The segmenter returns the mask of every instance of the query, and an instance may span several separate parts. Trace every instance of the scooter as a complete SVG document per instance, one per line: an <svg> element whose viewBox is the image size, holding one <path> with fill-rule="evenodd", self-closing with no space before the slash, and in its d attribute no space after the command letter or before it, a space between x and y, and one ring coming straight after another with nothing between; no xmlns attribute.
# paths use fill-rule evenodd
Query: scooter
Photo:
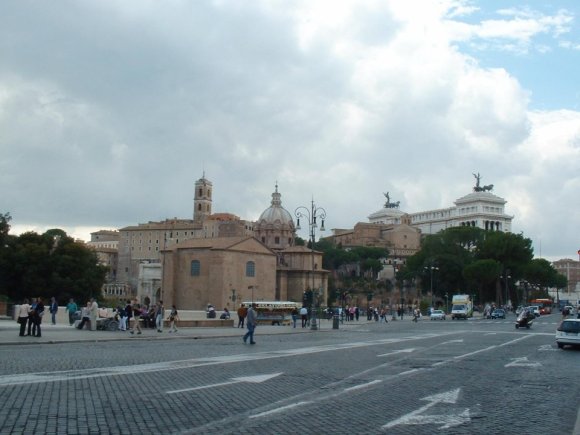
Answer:
<svg viewBox="0 0 580 435"><path fill-rule="evenodd" d="M517 329L521 327L524 327L528 329L532 326L535 316L532 312L526 310L522 310L518 316L516 320L515 327Z"/></svg>

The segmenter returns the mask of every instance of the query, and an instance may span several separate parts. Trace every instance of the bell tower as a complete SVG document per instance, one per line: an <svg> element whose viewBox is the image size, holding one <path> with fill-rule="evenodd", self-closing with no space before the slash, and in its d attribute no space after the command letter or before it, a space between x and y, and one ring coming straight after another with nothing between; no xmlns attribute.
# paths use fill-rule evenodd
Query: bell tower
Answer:
<svg viewBox="0 0 580 435"><path fill-rule="evenodd" d="M197 223L201 224L212 212L212 183L205 178L205 172L204 172L201 179L197 180L195 184L194 207L193 219Z"/></svg>

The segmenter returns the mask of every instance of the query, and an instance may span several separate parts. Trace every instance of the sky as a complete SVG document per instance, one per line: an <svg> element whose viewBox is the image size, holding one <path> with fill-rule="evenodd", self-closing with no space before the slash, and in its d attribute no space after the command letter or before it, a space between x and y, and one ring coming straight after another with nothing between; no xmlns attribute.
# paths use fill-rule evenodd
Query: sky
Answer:
<svg viewBox="0 0 580 435"><path fill-rule="evenodd" d="M233 213L243 219L256 220L269 205L276 183L287 211L314 203L326 211L326 229L352 227L383 207L386 191L408 213L453 206L455 200L473 191L475 173L480 173L482 185L494 184L493 193L507 200L506 213L514 216L511 230L531 239L536 257L578 259L580 240L580 5L579 1L464 0L328 0L182 0L57 0L49 2L10 0L0 4L0 213L11 213L11 234L60 228L73 237L89 240L90 232L173 218L192 219L195 181L205 175L213 184L213 211Z"/></svg>

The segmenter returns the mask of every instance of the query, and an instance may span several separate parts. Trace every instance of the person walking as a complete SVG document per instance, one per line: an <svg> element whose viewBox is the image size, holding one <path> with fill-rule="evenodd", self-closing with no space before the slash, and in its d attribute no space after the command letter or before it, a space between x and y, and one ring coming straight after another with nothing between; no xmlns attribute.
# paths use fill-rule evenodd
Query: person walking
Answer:
<svg viewBox="0 0 580 435"><path fill-rule="evenodd" d="M137 335L143 334L140 325L141 311L142 309L139 303L135 300L132 306L132 310L134 319L134 324L133 329L129 332L133 335L137 329Z"/></svg>
<svg viewBox="0 0 580 435"><path fill-rule="evenodd" d="M254 333L257 322L257 314L255 310L257 304L253 303L248 310L246 318L246 326L248 331L243 337L244 343L247 343L247 339L250 338L250 344L257 344L254 340Z"/></svg>
<svg viewBox="0 0 580 435"><path fill-rule="evenodd" d="M155 318L155 323L157 328L157 332L161 333L163 330L164 310L163 301L160 300L156 305Z"/></svg>
<svg viewBox="0 0 580 435"><path fill-rule="evenodd" d="M238 328L244 328L244 323L247 313L247 308L242 305L238 308L237 312L238 316Z"/></svg>
<svg viewBox="0 0 580 435"><path fill-rule="evenodd" d="M49 311L51 315L51 319L52 325L56 325L56 316L58 309L58 303L55 298L56 297L52 297L49 309Z"/></svg>
<svg viewBox="0 0 580 435"><path fill-rule="evenodd" d="M176 326L179 319L178 312L175 305L172 305L172 309L171 309L169 317L170 325L169 333L173 332L177 332L177 328Z"/></svg>
<svg viewBox="0 0 580 435"><path fill-rule="evenodd" d="M28 299L24 299L23 303L20 305L18 313L18 317L17 321L20 325L20 329L19 336L24 336L29 315L30 308L30 304L28 303Z"/></svg>
<svg viewBox="0 0 580 435"><path fill-rule="evenodd" d="M65 309L66 313L68 311L69 323L71 326L74 324L74 318L75 314L78 310L78 307L73 298L71 298Z"/></svg>
<svg viewBox="0 0 580 435"><path fill-rule="evenodd" d="M78 325L77 327L80 331L81 330L83 329L85 324L88 322L90 327L90 313L91 301L89 301L86 306L82 308L81 313L81 320Z"/></svg>
<svg viewBox="0 0 580 435"><path fill-rule="evenodd" d="M308 320L308 309L304 306L300 309L301 323L302 328L305 328L307 324Z"/></svg>

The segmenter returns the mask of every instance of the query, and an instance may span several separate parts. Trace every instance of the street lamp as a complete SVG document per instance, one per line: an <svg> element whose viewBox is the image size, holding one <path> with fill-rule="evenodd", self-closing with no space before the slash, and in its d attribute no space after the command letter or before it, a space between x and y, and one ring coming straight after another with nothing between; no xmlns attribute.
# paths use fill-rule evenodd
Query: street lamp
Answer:
<svg viewBox="0 0 580 435"><path fill-rule="evenodd" d="M512 277L508 274L510 273L509 269L506 269L503 275L500 276L501 279L504 279L505 285L505 299L504 303L505 307L507 307L508 301L508 279L510 279Z"/></svg>
<svg viewBox="0 0 580 435"><path fill-rule="evenodd" d="M315 288L314 265L314 253L315 233L318 217L321 221L320 232L325 231L324 225L324 221L326 217L326 212L323 208L315 206L314 200L312 200L310 209L304 206L299 206L295 211L295 215L297 218L296 230L300 230L300 218L305 218L308 222L310 242L311 244L311 280L312 284L311 287L313 293ZM311 330L317 330L318 326L316 316L316 302L313 295L311 306Z"/></svg>
<svg viewBox="0 0 580 435"><path fill-rule="evenodd" d="M424 267L425 270L429 270L430 272L430 289L432 302L431 305L434 310L434 303L433 284L433 273L435 270L439 270L439 268L435 266L431 265L432 266L428 266Z"/></svg>

